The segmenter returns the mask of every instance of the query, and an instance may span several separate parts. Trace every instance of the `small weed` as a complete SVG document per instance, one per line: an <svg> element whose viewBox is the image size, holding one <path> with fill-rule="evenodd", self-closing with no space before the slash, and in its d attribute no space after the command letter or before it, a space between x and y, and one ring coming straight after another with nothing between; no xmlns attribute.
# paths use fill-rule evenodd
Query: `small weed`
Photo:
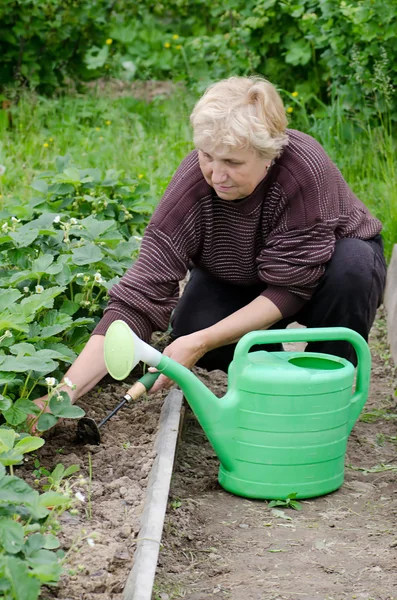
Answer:
<svg viewBox="0 0 397 600"><path fill-rule="evenodd" d="M182 505L182 504L181 500L177 499L171 501L170 505L171 509L175 510L181 507Z"/></svg>
<svg viewBox="0 0 397 600"><path fill-rule="evenodd" d="M359 420L366 423L373 423L379 420L392 420L397 419L397 413L390 413L385 409L374 409L370 412L366 412L361 414Z"/></svg>
<svg viewBox="0 0 397 600"><path fill-rule="evenodd" d="M132 444L128 441L126 441L122 443L122 448L125 450L129 449L131 445Z"/></svg>
<svg viewBox="0 0 397 600"><path fill-rule="evenodd" d="M379 446L384 446L385 442L385 435L382 433L378 433L376 437L376 444Z"/></svg>
<svg viewBox="0 0 397 600"><path fill-rule="evenodd" d="M360 471L364 473L364 475L368 474L369 473L379 473L389 471L397 471L397 465L383 464L382 463L369 468L360 467L356 467L352 465L347 465L347 467L355 471Z"/></svg>
<svg viewBox="0 0 397 600"><path fill-rule="evenodd" d="M296 500L295 499L297 495L297 493L296 492L288 495L286 499L284 501L283 499L273 500L269 503L269 508L272 508L276 506L281 506L287 508L291 508L295 510L300 510L302 509L302 505Z"/></svg>

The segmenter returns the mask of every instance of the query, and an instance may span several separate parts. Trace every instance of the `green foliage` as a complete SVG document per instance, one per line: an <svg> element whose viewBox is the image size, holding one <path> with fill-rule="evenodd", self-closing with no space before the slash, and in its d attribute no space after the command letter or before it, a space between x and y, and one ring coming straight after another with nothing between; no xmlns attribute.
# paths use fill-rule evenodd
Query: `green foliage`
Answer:
<svg viewBox="0 0 397 600"><path fill-rule="evenodd" d="M269 504L269 508L272 508L277 506L281 506L287 508L291 508L296 510L300 510L303 508L302 507L301 503L296 500L297 493L292 493L288 495L286 499L282 499L272 500Z"/></svg>
<svg viewBox="0 0 397 600"><path fill-rule="evenodd" d="M136 79L165 79L184 80L195 84L201 91L209 82L234 74L261 73L283 88L316 95L326 100L334 88L350 110L365 110L370 114L375 106L382 112L393 104L393 88L397 82L397 62L394 49L397 41L397 6L394 0L239 0L168 0L155 4L145 0L138 3L84 0L80 2L53 0L26 0L17 3L7 0L0 7L0 50L3 58L0 70L0 86L20 79L39 89L53 90L69 76L79 81L111 75L129 81Z"/></svg>
<svg viewBox="0 0 397 600"><path fill-rule="evenodd" d="M12 465L19 463L24 454L35 450L44 444L44 440L30 436L16 434L12 429L0 427L0 587L1 597L5 600L35 600L39 597L41 585L55 585L59 580L62 570L63 551L59 549L60 543L55 534L59 528L58 518L61 513L75 504L70 488L66 493L60 490L59 482L76 471L75 465L66 469L61 465L56 466L59 472L50 474L49 483L45 492L40 494L19 477L13 475ZM5 466L9 467L11 474L7 476Z"/></svg>
<svg viewBox="0 0 397 600"><path fill-rule="evenodd" d="M99 169L80 169L73 165L68 157L56 157L56 170L43 173L31 184L35 194L26 205L11 205L2 213L3 221L0 230L0 383L3 387L0 399L0 409L7 424L25 430L27 415L34 415L27 430L37 427L40 432L50 428L61 418L80 418L84 413L80 408L71 405L69 396L57 388L65 369L73 361L82 348L105 306L108 290L130 266L139 247L140 235L130 235L147 222L150 212L149 206L144 204L146 185L122 177L121 173L111 170L103 175ZM41 411L31 400L49 391L48 401ZM19 215L3 219L8 214Z"/></svg>
<svg viewBox="0 0 397 600"><path fill-rule="evenodd" d="M375 102L381 111L391 104L393 87L397 84L397 62L394 49L397 37L397 5L393 0L363 0L353 2L330 0L248 0L230 0L223 2L195 1L193 10L189 0L170 0L159 5L142 9L138 19L126 20L115 14L110 34L117 44L113 47L114 61L118 56L120 65L127 66L127 74L133 72L138 78L165 77L182 78L203 85L233 73L238 74L262 73L282 88L318 95L328 99L331 89L335 88L349 109L363 110L370 100L370 109Z"/></svg>
<svg viewBox="0 0 397 600"><path fill-rule="evenodd" d="M15 81L28 84L43 91L50 91L62 84L67 76L73 76L80 79L88 76L82 58L90 47L105 40L109 21L114 3L110 0L35 0L2 0L0 7L0 53L2 57L0 65L0 86Z"/></svg>

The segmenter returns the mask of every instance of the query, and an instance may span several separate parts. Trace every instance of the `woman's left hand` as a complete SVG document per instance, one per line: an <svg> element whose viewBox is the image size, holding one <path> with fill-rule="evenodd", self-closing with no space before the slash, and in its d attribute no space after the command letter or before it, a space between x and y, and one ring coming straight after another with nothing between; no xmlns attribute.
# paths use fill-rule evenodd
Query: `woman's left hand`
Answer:
<svg viewBox="0 0 397 600"><path fill-rule="evenodd" d="M177 339L165 348L163 352L164 355L171 358L189 369L191 369L196 363L207 351L202 332L199 331L189 335L183 336ZM154 393L162 389L168 389L175 383L164 375L160 375L156 382L150 390L150 393ZM150 368L149 371L156 371L156 368Z"/></svg>

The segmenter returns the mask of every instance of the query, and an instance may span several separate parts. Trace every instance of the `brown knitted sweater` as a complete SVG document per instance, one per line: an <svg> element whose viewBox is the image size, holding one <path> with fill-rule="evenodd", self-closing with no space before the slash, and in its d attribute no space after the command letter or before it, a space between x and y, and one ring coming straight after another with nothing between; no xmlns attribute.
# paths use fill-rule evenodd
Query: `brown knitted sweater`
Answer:
<svg viewBox="0 0 397 600"><path fill-rule="evenodd" d="M345 237L368 239L381 232L381 224L352 192L339 171L318 142L311 137L295 130L288 130L289 143L250 196L238 201L221 200L204 179L199 166L197 151L191 152L180 165L153 215L145 233L138 259L122 278L110 291L110 300L102 318L93 333L104 335L109 325L116 319L122 319L143 339L148 341L153 330L167 330L171 312L177 303L179 295L178 282L184 278L190 261L222 280L246 286L262 282L267 285L262 294L273 302L285 317L295 314L311 296L333 253L336 240Z"/></svg>

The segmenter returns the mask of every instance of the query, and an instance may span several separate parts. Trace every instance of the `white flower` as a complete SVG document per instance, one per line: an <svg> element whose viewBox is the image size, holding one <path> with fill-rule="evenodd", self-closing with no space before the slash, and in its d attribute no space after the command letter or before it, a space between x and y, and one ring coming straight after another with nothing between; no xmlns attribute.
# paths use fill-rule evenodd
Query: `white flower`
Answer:
<svg viewBox="0 0 397 600"><path fill-rule="evenodd" d="M44 290L43 286L40 285L36 285L35 290L37 294L41 294Z"/></svg>
<svg viewBox="0 0 397 600"><path fill-rule="evenodd" d="M25 286L23 289L24 294L25 293L29 293L30 289L29 291L29 287Z"/></svg>
<svg viewBox="0 0 397 600"><path fill-rule="evenodd" d="M87 538L87 543L90 547L94 547L95 545L95 543L93 539L91 538Z"/></svg>
<svg viewBox="0 0 397 600"><path fill-rule="evenodd" d="M4 334L2 335L6 338L11 338L12 336L12 334L10 330L6 330Z"/></svg>
<svg viewBox="0 0 397 600"><path fill-rule="evenodd" d="M61 218L58 214L56 217L55 215L55 219L54 217L53 223L59 223L61 219Z"/></svg>
<svg viewBox="0 0 397 600"><path fill-rule="evenodd" d="M98 273L95 273L94 278L95 282L102 283L103 281L102 277L100 272L96 272Z"/></svg>
<svg viewBox="0 0 397 600"><path fill-rule="evenodd" d="M15 223L19 223L20 221L21 220L13 216L11 217L11 221Z"/></svg>
<svg viewBox="0 0 397 600"><path fill-rule="evenodd" d="M77 273L76 277L83 277L84 274L82 273Z"/></svg>
<svg viewBox="0 0 397 600"><path fill-rule="evenodd" d="M4 223L1 228L3 232L7 232L9 228L7 223Z"/></svg>
<svg viewBox="0 0 397 600"><path fill-rule="evenodd" d="M48 386L53 387L56 385L56 381L54 377L47 377L46 379L45 377L45 382L46 382Z"/></svg>
<svg viewBox="0 0 397 600"><path fill-rule="evenodd" d="M140 236L135 235L134 237L133 235L134 239L136 239L137 241L141 241L143 238Z"/></svg>
<svg viewBox="0 0 397 600"><path fill-rule="evenodd" d="M85 497L82 493L78 491L75 495L76 498L81 502L85 502Z"/></svg>
<svg viewBox="0 0 397 600"><path fill-rule="evenodd" d="M75 218L71 218L70 220L70 224L72 225L76 225L78 224L78 220Z"/></svg>
<svg viewBox="0 0 397 600"><path fill-rule="evenodd" d="M3 176L6 170L6 167L4 165L0 165L0 176Z"/></svg>
<svg viewBox="0 0 397 600"><path fill-rule="evenodd" d="M73 388L74 386L74 385L68 377L64 377L64 382L68 387Z"/></svg>

